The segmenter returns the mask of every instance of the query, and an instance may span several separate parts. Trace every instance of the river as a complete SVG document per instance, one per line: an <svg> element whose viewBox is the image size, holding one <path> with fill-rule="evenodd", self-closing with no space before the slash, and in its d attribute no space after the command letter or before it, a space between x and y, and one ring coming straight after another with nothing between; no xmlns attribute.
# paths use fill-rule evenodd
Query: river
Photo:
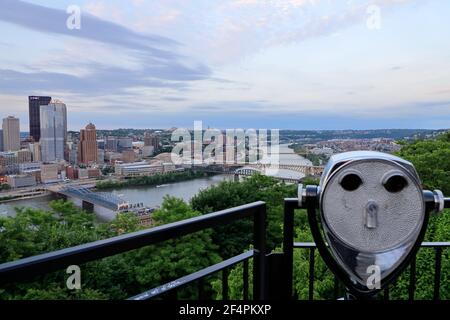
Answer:
<svg viewBox="0 0 450 320"><path fill-rule="evenodd" d="M227 180L232 180L234 176L226 175L218 175L214 176L179 182L163 185L156 187L131 187L114 190L112 192L131 203L143 203L147 206L152 207L158 206L162 203L164 196L168 195L180 198L186 201L188 201L200 191L214 185L216 185L222 181Z"/></svg>
<svg viewBox="0 0 450 320"><path fill-rule="evenodd" d="M164 185L156 187L134 187L124 188L111 191L131 203L144 203L145 206L154 207L161 205L162 202L165 195L170 195L188 201L201 190L225 180L232 180L234 176L226 175L216 175L187 181L183 181ZM0 215L10 215L15 216L15 207L31 207L36 209L49 210L49 202L55 198L52 196L42 196L37 198L22 200L18 200L0 204Z"/></svg>
<svg viewBox="0 0 450 320"><path fill-rule="evenodd" d="M228 175L216 175L216 176L200 178L192 180L179 182L156 187L134 187L124 188L111 191L131 203L144 203L144 205L151 207L160 206L165 195L171 195L188 201L201 190L213 185L217 185L220 181L233 179L233 177ZM15 207L30 207L45 210L49 209L48 202L54 198L51 196L45 196L36 198L23 200L19 200L0 204L0 215L15 215ZM280 153L279 160L281 164L288 164L311 165L310 161L294 153L293 150L288 148L288 145L280 145Z"/></svg>

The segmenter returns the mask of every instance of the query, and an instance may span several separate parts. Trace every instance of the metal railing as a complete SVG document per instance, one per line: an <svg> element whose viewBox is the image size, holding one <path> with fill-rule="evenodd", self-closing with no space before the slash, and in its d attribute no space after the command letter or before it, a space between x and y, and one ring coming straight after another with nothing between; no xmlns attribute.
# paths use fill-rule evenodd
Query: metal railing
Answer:
<svg viewBox="0 0 450 320"><path fill-rule="evenodd" d="M170 291L174 292L178 288L202 279L211 274L222 271L224 283L222 293L225 299L228 294L228 269L238 263L244 262L244 271L247 275L244 285L247 291L244 296L248 296L248 259L253 258L253 296L255 300L267 299L267 288L266 284L267 272L266 225L266 204L260 201L204 215L197 217L136 232L52 252L1 264L0 269L0 284L25 281L35 276L62 269L73 264L80 264L110 256L182 236L206 229L224 225L244 218L253 217L253 250L247 252L159 287L153 289L131 298L138 300L148 299ZM203 295L199 291L199 296Z"/></svg>
<svg viewBox="0 0 450 320"><path fill-rule="evenodd" d="M211 266L129 298L133 300L144 300L166 295L172 298L176 298L179 289L191 284L197 284L198 299L204 299L203 285L206 277L221 272L222 276L222 298L226 300L229 295L228 278L230 269L238 264L243 263L243 299L249 299L249 260L253 258L253 296L254 300L267 299L290 299L294 298L293 289L293 249L309 250L309 271L308 298L312 300L314 296L314 276L316 263L315 258L316 245L312 243L304 243L294 242L294 214L296 209L306 209L298 205L298 199L284 199L284 229L283 252L268 254L266 244L266 204L260 201L208 214L177 222L90 243L1 264L0 269L0 285L6 283L23 282L31 279L35 276L66 268L73 264L80 264L100 259L186 235L203 230L231 223L240 219L253 217L253 249ZM422 248L431 248L435 250L435 263L433 299L440 299L442 259L443 250L450 247L450 242L428 243L424 242ZM414 258L410 267L410 275L408 293L410 299L414 299L416 288L416 263ZM334 286L334 298L338 298L339 292L339 282L335 277ZM450 208L450 198L445 198L445 208ZM389 286L384 292L384 298L389 298Z"/></svg>
<svg viewBox="0 0 450 320"><path fill-rule="evenodd" d="M250 250L240 255L231 258L222 262L170 282L129 298L129 300L147 300L161 295L167 293L172 293L172 298L177 298L177 290L187 285L197 282L198 286L197 291L199 300L203 300L205 298L203 292L203 279L212 274L222 271L222 300L228 300L228 277L230 268L240 263L243 263L243 300L248 300L249 295L248 268L248 260L254 257L254 250Z"/></svg>
<svg viewBox="0 0 450 320"><path fill-rule="evenodd" d="M434 265L433 296L433 300L439 300L440 297L442 266L442 257L443 251L450 248L450 242L423 242L420 247L422 251L425 248L434 249L435 253ZM312 242L293 242L293 248L296 249L309 250L309 258L308 287L308 300L314 300L314 292L315 272L316 260L315 253L317 249L316 244ZM408 296L408 300L415 300L417 274L416 265L416 257L414 257L409 267ZM334 277L333 299L339 299L343 294L341 285L338 279ZM383 292L383 299L389 300L391 288L396 286L394 284L390 284ZM293 295L295 298L296 294L294 291Z"/></svg>

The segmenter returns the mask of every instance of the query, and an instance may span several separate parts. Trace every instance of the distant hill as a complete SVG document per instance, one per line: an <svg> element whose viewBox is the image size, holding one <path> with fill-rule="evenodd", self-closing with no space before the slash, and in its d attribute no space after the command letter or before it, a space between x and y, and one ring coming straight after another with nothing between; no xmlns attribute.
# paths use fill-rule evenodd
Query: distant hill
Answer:
<svg viewBox="0 0 450 320"><path fill-rule="evenodd" d="M300 141L311 142L335 139L362 139L385 138L398 140L402 139L407 140L411 140L428 138L432 138L444 132L449 131L444 129L440 130L416 129L380 129L376 130L313 130L315 131L307 130L280 130L280 141L283 142Z"/></svg>

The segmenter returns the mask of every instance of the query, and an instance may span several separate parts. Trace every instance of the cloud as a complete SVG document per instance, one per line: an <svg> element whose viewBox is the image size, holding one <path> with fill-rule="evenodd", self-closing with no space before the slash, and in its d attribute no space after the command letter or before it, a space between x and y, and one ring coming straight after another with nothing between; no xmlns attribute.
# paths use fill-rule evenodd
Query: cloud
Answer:
<svg viewBox="0 0 450 320"><path fill-rule="evenodd" d="M168 96L170 97L163 97L163 100L170 101L174 101L176 102L181 101L185 101L188 99L181 97L172 97Z"/></svg>
<svg viewBox="0 0 450 320"><path fill-rule="evenodd" d="M284 127L299 128L303 126L335 126L340 121L347 126L353 122L360 126L381 121L394 123L400 119L425 118L440 112L448 120L448 79L443 58L428 59L420 54L421 34L417 35L417 47L408 47L408 60L393 51L403 43L381 39L393 20L387 13L389 8L420 1L416 0L368 0L343 2L316 0L226 0L218 2L199 0L194 4L181 0L154 1L132 0L128 2L105 0L73 1L83 3L81 30L66 29L67 12L21 1L1 0L0 4L0 23L8 22L8 30L21 31L19 36L9 35L0 41L0 97L15 97L1 100L4 112L21 108L21 117L26 117L26 96L30 94L47 94L63 99L69 105L71 121L85 122L86 116L104 126L151 126L155 123L165 127L178 126L196 119L202 119L218 126L254 126L261 121L261 126ZM363 56L365 42L357 38L350 45L348 35L365 28L367 4L378 4L383 11L383 29L372 34L376 49L384 54L368 57ZM329 39L331 43L341 42L335 51L325 52L323 44L336 33L342 36ZM391 10L392 14L402 13L401 18L410 16L411 6L401 10ZM447 50L432 43L433 55ZM400 38L401 30L392 29L391 36ZM33 49L29 55L30 45L27 41L32 37ZM435 65L424 65L425 61L436 61ZM321 40L300 44L316 37ZM422 92L436 91L435 95ZM329 120L320 121L324 115Z"/></svg>
<svg viewBox="0 0 450 320"><path fill-rule="evenodd" d="M343 3L336 3L320 0L226 0L218 2L200 1L190 5L185 0L170 0L162 2L148 1L140 1L124 5L113 2L106 4L105 0L92 0L83 8L94 14L141 31L155 30L159 33L190 45L182 48L201 59L205 59L208 63L220 65L234 63L270 47L299 42L312 38L332 35L348 27L359 23L364 26L368 16L366 11L368 6L374 4L383 9L383 15L388 7L418 0L378 0L350 1ZM134 5L132 11L127 7Z"/></svg>
<svg viewBox="0 0 450 320"><path fill-rule="evenodd" d="M386 10L391 6L403 4L410 2L412 0L369 0L356 3L349 1L342 7L337 6L324 9L318 6L322 2L319 0L283 0L281 1L271 1L263 2L266 6L270 6L272 10L266 10L266 15L265 19L270 21L265 23L261 31L266 35L265 40L262 45L266 47L305 41L308 39L332 35L339 31L359 23L364 26L368 17L367 8L372 5L380 6L380 10Z"/></svg>
<svg viewBox="0 0 450 320"><path fill-rule="evenodd" d="M157 46L172 46L177 45L177 42L171 39L154 35L145 35L136 33L131 30L117 24L111 22L105 21L83 12L81 18L81 29L70 30L66 26L66 22L69 16L65 11L61 10L33 4L18 0L2 0L0 15L0 20L38 31L58 34L97 41L125 47L131 49L150 51L155 55L161 55L164 57L171 53L159 50Z"/></svg>
<svg viewBox="0 0 450 320"><path fill-rule="evenodd" d="M252 55L268 48L302 42L311 39L334 35L347 28L357 25L365 26L368 17L367 8L371 5L379 6L384 17L390 8L418 0L373 0L340 2L336 1L304 0L268 0L264 1L252 0L235 0L230 2L225 2L219 7L222 15L213 25L210 29L215 32L213 45L209 49L212 61L220 63L226 63Z"/></svg>
<svg viewBox="0 0 450 320"><path fill-rule="evenodd" d="M90 94L122 91L131 87L167 87L178 88L187 86L186 82L205 79L209 78L212 72L209 67L190 58L176 53L180 43L166 37L137 33L118 24L102 20L86 13L82 13L81 30L70 30L65 26L68 15L65 11L14 0L3 0L1 4L0 20L33 30L48 34L53 34L78 39L69 44L78 52L77 56L61 49L49 51L46 63L38 62L28 67L4 67L0 71L0 91L4 93L20 93L34 91L44 91L61 90Z"/></svg>
<svg viewBox="0 0 450 320"><path fill-rule="evenodd" d="M0 92L5 93L23 94L25 92L35 92L44 91L48 92L61 91L67 91L75 93L94 95L119 92L124 95L124 90L128 87L143 86L157 88L165 87L172 88L181 88L187 86L183 82L166 81L156 78L150 78L143 72L138 72L115 68L105 68L101 66L95 66L95 74L85 77L79 77L68 74L42 71L34 72L24 72L7 69L0 69Z"/></svg>

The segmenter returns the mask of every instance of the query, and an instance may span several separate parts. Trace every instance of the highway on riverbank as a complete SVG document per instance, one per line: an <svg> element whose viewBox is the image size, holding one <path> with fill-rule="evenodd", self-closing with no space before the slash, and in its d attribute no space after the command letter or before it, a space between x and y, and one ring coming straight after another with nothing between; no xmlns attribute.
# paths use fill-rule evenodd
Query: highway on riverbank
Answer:
<svg viewBox="0 0 450 320"><path fill-rule="evenodd" d="M50 192L55 192L55 190L59 190L60 188L72 186L83 186L89 188L94 188L97 181L100 181L97 179L85 179L73 181L63 182L49 184L42 184L30 187L21 188L0 192L0 203L18 200L19 199L29 199L39 197L46 196L50 194Z"/></svg>

